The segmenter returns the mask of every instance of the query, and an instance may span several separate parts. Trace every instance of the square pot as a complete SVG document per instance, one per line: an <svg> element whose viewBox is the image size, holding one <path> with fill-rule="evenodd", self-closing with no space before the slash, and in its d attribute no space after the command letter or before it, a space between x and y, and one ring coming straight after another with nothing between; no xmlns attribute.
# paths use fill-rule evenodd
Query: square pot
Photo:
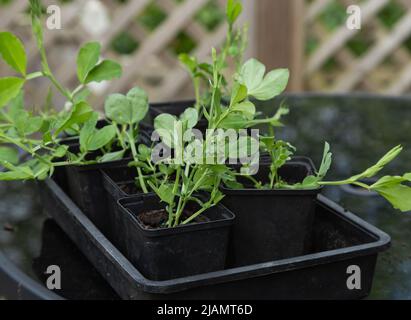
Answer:
<svg viewBox="0 0 411 320"><path fill-rule="evenodd" d="M110 225L107 216L107 205L101 173L102 169L115 167L120 165L125 166L132 160L131 156L124 159L113 161L88 165L70 165L64 168L68 193L73 200L84 212L90 219L104 234L108 235ZM150 139L152 127L146 124L140 124L141 128L141 132L139 138L139 143L146 144L150 144ZM75 143L75 138L70 138L69 149L72 153L78 151L80 145ZM101 127L106 123L105 120L100 120L96 127ZM90 154L90 159L92 159L100 153L95 152Z"/></svg>
<svg viewBox="0 0 411 320"><path fill-rule="evenodd" d="M173 228L153 229L146 229L137 217L139 213L147 211L161 209L165 207L156 195L152 194L141 197L134 197L119 200L119 211L117 217L122 223L117 224L118 228L117 233L127 240L125 248L119 248L125 255L149 280L167 280L225 269L226 258L230 229L235 217L233 213L220 204L202 213L209 221L189 224ZM194 210L196 205L192 204Z"/></svg>
<svg viewBox="0 0 411 320"><path fill-rule="evenodd" d="M105 191L105 195L107 210L107 220L109 224L106 234L110 241L119 248L125 248L127 240L121 233L115 232L123 228L117 224L123 223L117 216L122 214L119 209L118 204L119 199L145 195L142 190L137 190L135 183L135 179L137 176L136 169L128 166L129 165L120 165L115 167L105 168L101 170L102 182Z"/></svg>
<svg viewBox="0 0 411 320"><path fill-rule="evenodd" d="M229 265L242 266L298 256L305 253L309 242L314 218L315 200L321 189L307 190L261 190L250 188L235 190L222 187L223 193L227 196L221 201L226 207L236 214L236 219L233 228L229 251ZM315 172L315 168L310 158L300 157L295 157L279 170L279 175L286 181L290 183L300 182L307 176ZM256 176L257 180L263 181L268 176L270 163L263 159L260 164L260 169Z"/></svg>

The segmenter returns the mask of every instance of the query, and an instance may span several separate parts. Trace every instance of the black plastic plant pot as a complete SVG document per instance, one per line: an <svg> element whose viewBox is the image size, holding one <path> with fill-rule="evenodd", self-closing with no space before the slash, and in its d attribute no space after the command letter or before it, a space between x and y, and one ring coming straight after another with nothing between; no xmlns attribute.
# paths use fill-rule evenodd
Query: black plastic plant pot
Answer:
<svg viewBox="0 0 411 320"><path fill-rule="evenodd" d="M130 158L121 160L82 166L68 166L65 168L65 172L67 179L67 186L69 195L73 200L83 211L89 218L104 234L108 235L110 232L110 225L108 207L107 201L102 179L101 172L102 169L109 168L121 165L125 165L132 160Z"/></svg>
<svg viewBox="0 0 411 320"><path fill-rule="evenodd" d="M137 175L136 169L127 165L122 165L114 167L106 168L101 171L103 186L106 192L107 218L109 225L107 229L106 236L119 248L127 248L127 239L120 233L114 232L122 228L116 225L123 222L118 218L118 215L123 213L119 212L118 200L125 198L141 195L144 195L143 191L136 186L135 179Z"/></svg>
<svg viewBox="0 0 411 320"><path fill-rule="evenodd" d="M229 252L229 265L243 266L302 255L307 251L311 233L314 217L315 200L321 189L307 190L261 190L250 187L238 190L233 190L222 187L225 197L222 202L226 207L236 214L236 220L233 226ZM315 172L314 166L310 158L300 157L295 157L278 171L281 178L291 184L300 182L307 176ZM270 164L263 159L260 163L259 172L253 177L260 181L266 182L269 172Z"/></svg>
<svg viewBox="0 0 411 320"><path fill-rule="evenodd" d="M110 222L108 218L108 210L102 178L101 171L103 169L111 168L119 166L126 166L132 159L128 156L121 160L107 162L81 166L77 165L73 165L65 167L65 173L68 193L76 204L80 207L96 226L102 230L104 234L109 234L110 230ZM146 144L150 144L150 135L152 131L150 126L141 124L142 132L139 137L139 143ZM80 148L78 144L69 143L69 151L76 152ZM89 155L90 160L96 157L98 152ZM98 124L102 124L105 120L101 120Z"/></svg>
<svg viewBox="0 0 411 320"><path fill-rule="evenodd" d="M225 269L228 242L230 230L234 219L234 214L220 204L202 213L202 220L192 223L171 228L148 229L138 217L139 214L165 208L156 195L151 194L143 197L137 197L122 199L118 201L120 209L117 219L122 220L116 233L121 234L127 241L127 248L119 248L125 255L149 280L167 280ZM194 204L189 210L194 211L198 209Z"/></svg>
<svg viewBox="0 0 411 320"><path fill-rule="evenodd" d="M152 121L159 115L165 113L171 114L176 116L180 116L187 108L194 107L196 101L192 100L186 100L184 101L180 101L164 103L156 103L150 105L150 114ZM208 122L204 119L200 119L196 127L195 128L199 130L203 133L205 133L208 126Z"/></svg>
<svg viewBox="0 0 411 320"><path fill-rule="evenodd" d="M144 194L142 190L138 188L136 184L137 172L135 167L130 167L127 165L121 165L104 169L101 171L102 176L104 189L106 190L108 198L111 198L113 202L116 206L119 199Z"/></svg>

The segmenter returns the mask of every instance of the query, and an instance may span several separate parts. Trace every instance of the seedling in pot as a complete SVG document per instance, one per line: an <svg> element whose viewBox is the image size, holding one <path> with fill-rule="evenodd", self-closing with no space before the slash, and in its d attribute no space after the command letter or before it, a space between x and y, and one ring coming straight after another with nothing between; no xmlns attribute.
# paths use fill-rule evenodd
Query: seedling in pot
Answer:
<svg viewBox="0 0 411 320"><path fill-rule="evenodd" d="M248 61L242 68L243 77L239 77L239 80L234 82L229 105L225 107L221 105L221 95L223 83L223 77L222 73L226 56L224 50L219 54L213 48L212 53L213 62L212 66L211 95L211 104L208 110L203 106L202 111L208 122L209 129L204 142L194 141L202 151L203 158L195 161L181 164L174 162L168 163L175 171L175 179L172 184L167 180L160 184L152 181L147 182L161 200L167 203L168 220L165 226L174 227L180 224L187 224L204 212L221 201L223 197L219 189L222 180L233 181L233 172L225 165L224 161L215 164L205 165L206 159L209 155L209 145L214 138L213 131L219 129L240 129L252 127L256 125L268 123L274 126L281 125L279 120L283 112L282 108L274 117L258 119L254 104L248 99L251 97L260 98L261 100L270 99L284 90L288 77L288 70L279 70L271 72L264 78L251 80L254 66L261 64L254 60ZM167 114L162 114L155 119L154 126L162 138L163 143L174 150L175 154L183 155L186 149L193 146L183 141L177 141L176 136L181 135L195 127L199 118L199 112L194 108L189 108L178 119L174 116ZM182 222L181 217L187 205L191 201L198 202L200 209ZM207 201L203 201L197 194L202 191L207 191ZM275 81L282 81L285 86L279 86L273 89L272 85ZM246 86L242 83L249 84L250 90L248 91ZM262 76L264 76L265 67Z"/></svg>
<svg viewBox="0 0 411 320"><path fill-rule="evenodd" d="M323 158L319 170L313 175L307 176L302 182L294 184L289 184L281 179L277 171L290 160L292 155L296 149L289 143L275 139L273 127L269 127L270 135L261 137L260 140L261 148L269 153L271 161L269 176L269 183L264 183L249 177L254 183L255 188L262 189L278 189L301 190L317 189L323 186L332 186L352 184L370 191L376 192L390 202L394 208L398 209L404 212L411 210L411 189L406 183L411 181L411 174L407 173L402 176L385 176L381 178L376 182L370 185L364 182L364 179L374 178L381 170L398 156L404 148L397 146L392 149L375 164L361 173L339 181L324 181L325 177L331 167L332 159L332 155L329 144L325 143Z"/></svg>
<svg viewBox="0 0 411 320"><path fill-rule="evenodd" d="M148 182L151 188L158 196L161 200L167 204L166 209L169 216L164 226L171 227L187 224L196 219L201 214L217 204L221 200L222 195L219 189L220 182L225 172L224 166L220 166L200 164L198 160L192 162L183 160L182 158L190 142L186 142L178 138L179 136L183 137L185 132L194 128L198 121L198 114L195 108L188 108L180 118L167 114L162 114L155 119L154 125L156 130L160 136L165 147L172 149L177 156L173 159L167 158L159 165L172 168L174 172L174 182L166 178L161 181L157 178ZM199 205L199 209L183 219L187 206L191 201ZM207 196L203 197L199 194L202 192L207 192Z"/></svg>

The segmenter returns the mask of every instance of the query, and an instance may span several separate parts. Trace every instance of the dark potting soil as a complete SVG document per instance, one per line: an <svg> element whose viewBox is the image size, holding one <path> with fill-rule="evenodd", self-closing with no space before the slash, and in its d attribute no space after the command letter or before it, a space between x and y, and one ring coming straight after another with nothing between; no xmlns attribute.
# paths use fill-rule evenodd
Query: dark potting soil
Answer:
<svg viewBox="0 0 411 320"><path fill-rule="evenodd" d="M153 210L146 212L140 213L137 217L146 229L156 229L167 228L166 223L168 219L168 212L164 209L157 210ZM207 222L210 220L206 216L200 215L190 222L189 224L199 223L203 222ZM189 218L194 212L185 209L179 221L183 221Z"/></svg>

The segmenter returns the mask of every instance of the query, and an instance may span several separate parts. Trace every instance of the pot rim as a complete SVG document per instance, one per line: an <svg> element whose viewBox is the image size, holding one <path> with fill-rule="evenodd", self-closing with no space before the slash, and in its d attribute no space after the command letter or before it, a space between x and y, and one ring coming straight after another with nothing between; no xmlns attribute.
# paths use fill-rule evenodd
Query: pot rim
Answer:
<svg viewBox="0 0 411 320"><path fill-rule="evenodd" d="M155 198L161 201L155 193L149 193L143 195L126 198L122 198L117 201L117 204L122 212L129 215L132 221L146 236L153 237L158 237L190 232L219 228L229 226L233 224L235 218L235 214L223 205L220 203L210 208L201 214L206 214L208 210L213 210L221 209L220 219L203 222L198 222L190 224L158 229L149 229L145 228L136 216L126 205L132 205L143 204L147 198Z"/></svg>

